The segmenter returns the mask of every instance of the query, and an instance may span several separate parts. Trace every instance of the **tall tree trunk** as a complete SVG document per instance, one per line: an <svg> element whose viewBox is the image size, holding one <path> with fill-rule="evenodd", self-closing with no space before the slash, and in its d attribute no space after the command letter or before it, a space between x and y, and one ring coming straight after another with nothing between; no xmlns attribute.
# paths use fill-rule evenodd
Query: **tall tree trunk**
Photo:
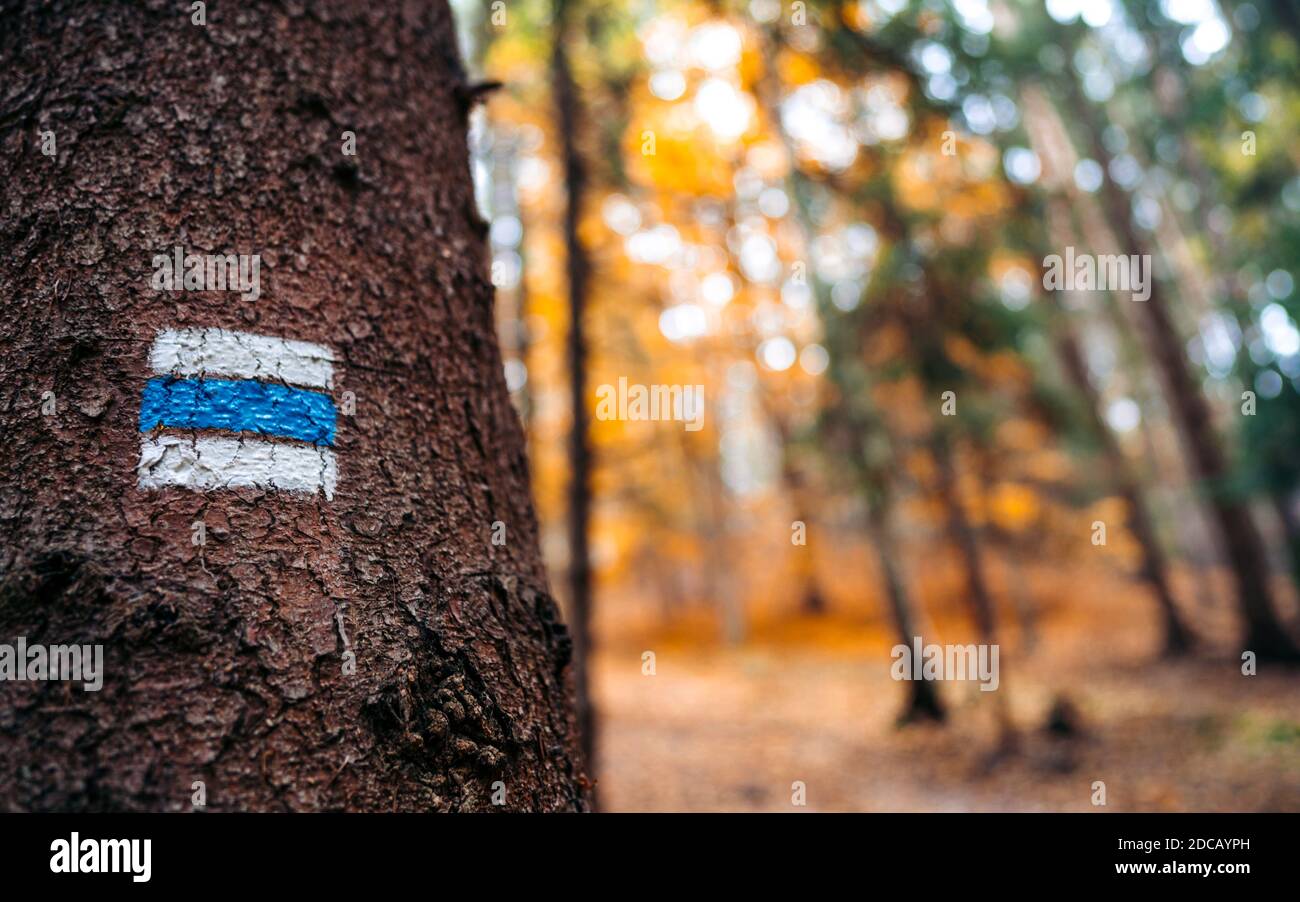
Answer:
<svg viewBox="0 0 1300 902"><path fill-rule="evenodd" d="M569 614L575 650L574 671L578 726L586 767L594 773L596 757L596 727L590 691L589 669L591 652L591 594L590 539L592 455L588 430L587 353L584 321L591 265L579 234L587 177L586 167L578 141L578 130L584 117L568 59L567 48L573 4L568 0L558 0L554 16L552 59L553 86L563 158L566 192L563 228L566 253L570 322L567 343L568 366L570 374L572 419L569 449L570 473L568 523L569 547Z"/></svg>
<svg viewBox="0 0 1300 902"><path fill-rule="evenodd" d="M776 402L760 389L760 401L765 415L776 433L780 446L780 470L782 487L789 502L796 521L803 523L806 530L810 521L809 513L810 509L804 477L795 461L791 424ZM795 566L799 608L802 613L814 616L824 614L827 609L825 597L821 590L810 545L796 546Z"/></svg>
<svg viewBox="0 0 1300 902"><path fill-rule="evenodd" d="M960 554L966 579L966 594L981 644L999 645L996 611L986 576L986 569L979 539L967 516L960 492L950 439L941 425L935 429L931 445L938 474L938 490L949 517L949 533ZM994 700L998 729L998 752L1009 752L1017 747L1018 741L1007 700L1005 666L1000 681L1001 691L996 692Z"/></svg>
<svg viewBox="0 0 1300 902"><path fill-rule="evenodd" d="M997 640L996 616L992 597L988 587L983 559L978 539L966 513L959 491L950 441L941 426L936 429L931 441L931 448L938 476L938 493L948 515L948 532L961 557L966 580L966 592L972 616L981 642L994 644Z"/></svg>
<svg viewBox="0 0 1300 902"><path fill-rule="evenodd" d="M731 564L734 559L733 542L733 522L729 492L723 476L720 446L714 442L704 470L708 558L705 564L705 576L706 596L718 614L721 640L728 646L740 646L745 640L748 629L740 571ZM709 384L720 385L720 379L710 379ZM718 403L718 409L724 409L724 403Z"/></svg>
<svg viewBox="0 0 1300 902"><path fill-rule="evenodd" d="M1270 494L1270 501L1281 527L1286 546L1285 550L1293 581L1300 587L1300 520L1295 509L1294 491L1274 490Z"/></svg>
<svg viewBox="0 0 1300 902"><path fill-rule="evenodd" d="M969 521L960 492L950 435L945 423L935 423L931 430L930 451L936 467L938 495L948 517L947 531L960 556L966 583L965 596L980 642L995 645L998 641L995 605L989 588L980 540ZM904 311L901 318L903 327L907 332L917 372L926 380L931 391L943 387L932 375L946 362L946 352L943 348L943 328L951 301L936 279L928 275L925 280L928 287L923 303ZM892 231L906 244L911 244L910 227L891 202L883 205ZM1010 730L1005 729L1004 739L1009 737ZM1003 726L1009 728L1009 721L1003 721Z"/></svg>
<svg viewBox="0 0 1300 902"><path fill-rule="evenodd" d="M913 612L913 605L899 565L900 559L894 537L891 502L886 492L879 492L868 502L867 515L868 531L884 581L890 613L900 644L911 648L914 638L920 636ZM924 720L943 722L946 714L934 683L923 679L907 680L908 700L898 719L899 723L906 724Z"/></svg>
<svg viewBox="0 0 1300 902"><path fill-rule="evenodd" d="M848 407L849 401L842 396L827 418L835 424L826 428L856 471L867 513L867 534L881 570L890 615L900 643L909 646L918 634L912 598L900 567L894 531L887 467L872 465L864 457L866 425ZM787 183L795 204L796 219L806 256L810 254L815 227L808 196L810 178L799 168L793 143L781 123L777 80L771 76L776 70L776 51L780 44L780 31L769 27L764 45L764 74L757 91L764 113L773 124L791 160L791 171ZM847 335L837 330L827 285L812 271L817 309L827 328L826 340L831 352L832 378L857 351L857 335ZM923 679L908 681L908 702L897 720L904 724L922 720L942 722L947 714L934 684ZM849 392L861 409L870 407L868 392Z"/></svg>
<svg viewBox="0 0 1300 902"><path fill-rule="evenodd" d="M1170 223L1168 230L1176 235L1181 257L1185 262L1180 286L1210 283L1220 299L1225 312L1233 317L1244 334L1253 325L1251 306L1241 281L1232 277L1226 268L1234 257L1227 235L1214 229L1204 229L1212 259L1218 261L1220 273L1207 273L1186 247L1188 243L1179 220L1186 214L1169 203L1162 206L1161 224ZM1293 583L1300 589L1300 524L1293 509L1294 487L1269 479L1267 486L1269 502L1281 526L1287 561ZM1223 193L1216 177L1196 142L1191 139L1191 129L1181 130L1179 149L1185 166L1198 188L1199 209L1190 215L1207 215L1214 205L1221 202ZM1156 97L1162 117L1177 123L1186 123L1188 118L1186 90L1182 74L1169 67L1160 67L1154 73L1164 87ZM1260 368L1248 354L1237 354L1235 368L1245 388L1253 387ZM1145 30L1150 41L1159 42L1160 37L1149 27Z"/></svg>
<svg viewBox="0 0 1300 902"><path fill-rule="evenodd" d="M1166 554L1160 542L1158 523L1151 501L1157 489L1142 487L1138 469L1128 460L1104 418L1102 398L1084 362L1071 315L1057 299L1054 315L1057 351L1067 375L1085 405L1085 411L1102 446L1117 491L1133 514L1129 522L1144 552L1143 576L1150 582L1164 622L1172 615L1180 625L1165 634L1164 650L1178 654L1182 641L1176 633L1182 633L1191 644L1195 638L1178 617L1169 580ZM1118 243L1094 199L1078 190L1073 181L1073 168L1078 159L1058 111L1041 88L1032 87L1022 91L1022 102L1026 107L1031 143L1043 163L1043 182L1049 194L1046 203L1048 234L1055 249L1071 245L1073 233L1094 248L1118 254ZM1127 391L1135 397L1143 411L1140 429L1147 468L1161 475L1176 496L1172 500L1181 514L1174 517L1179 540L1175 549L1196 572L1193 584L1198 604L1207 611L1215 606L1205 543L1196 541L1199 530L1214 530L1198 497L1189 500L1173 485L1185 456L1161 465L1168 457L1158 439L1157 405L1150 401L1144 350L1132 337L1132 321L1118 305L1129 302L1110 294L1104 306L1104 321L1108 321L1120 346L1121 366L1129 371ZM1070 207L1078 211L1079 224L1071 223ZM1169 426L1176 432L1179 426L1171 420Z"/></svg>
<svg viewBox="0 0 1300 902"><path fill-rule="evenodd" d="M103 687L95 693L65 682L6 683L0 717L0 810L182 810L200 796L212 810L491 810L495 801L511 809L583 810L586 804L566 671L572 646L546 586L518 420L508 401L493 325L483 223L476 214L468 166L465 123L470 102L445 1L407 2L398 9L342 0L303 11L210 4L205 25L193 24L188 6L67 2L6 6L0 49L8 75L1 92L0 300L0 642L103 645ZM194 254L261 254L261 296L152 289L151 269L177 245ZM231 424L272 398L311 396L312 442L257 435L292 433L289 420L251 423L238 435L184 397L218 396L242 385ZM142 416L155 389L170 402L159 426ZM249 338L240 332L310 342L325 350ZM54 132L58 157L42 156L40 131ZM181 334L200 342L158 357ZM356 133L356 156L342 154L344 131ZM238 446L234 458L193 453ZM298 380L318 385L315 394L283 385ZM270 470L250 468L260 453Z"/></svg>
<svg viewBox="0 0 1300 902"><path fill-rule="evenodd" d="M1057 339L1058 354L1070 380L1080 395L1093 432L1101 444L1111 481L1125 503L1128 527L1142 550L1142 576L1147 582L1157 603L1161 619L1163 652L1170 656L1181 655L1192 648L1193 638L1180 616L1169 581L1167 561L1140 488L1118 442L1100 412L1101 401L1088 373L1080 348L1065 322L1063 310L1058 317L1062 324Z"/></svg>
<svg viewBox="0 0 1300 902"><path fill-rule="evenodd" d="M1111 483L1125 503L1128 528L1142 550L1142 575L1148 584L1158 607L1161 624L1161 648L1166 656L1178 656L1190 650L1194 643L1193 635L1183 622L1170 585L1167 560L1153 519L1133 469L1102 413L1102 400L1089 372L1066 310L1058 302L1053 309L1057 352L1066 374L1079 397L1093 434L1100 443ZM1070 232L1064 198L1052 197L1047 202L1049 233L1057 245L1064 246ZM1040 145L1040 153L1047 157L1046 148ZM1047 162L1046 166L1050 173L1054 162ZM1056 176L1064 177L1064 173L1051 173Z"/></svg>
<svg viewBox="0 0 1300 902"><path fill-rule="evenodd" d="M1197 476L1205 483L1206 502L1217 524L1236 587L1237 603L1246 627L1241 647L1265 659L1300 660L1300 650L1279 621L1273 607L1268 555L1246 501L1234 496L1226 483L1231 475L1228 461L1215 432L1210 407L1184 357L1183 344L1172 319L1163 286L1152 274L1149 299L1139 302L1152 352L1164 381L1170 405ZM1125 253L1148 254L1150 250L1138 235L1128 195L1109 177L1103 180L1100 199L1112 229ZM1102 140L1098 113L1083 94L1075 77L1068 78L1074 119L1082 128L1091 156L1109 173L1113 158Z"/></svg>
<svg viewBox="0 0 1300 902"><path fill-rule="evenodd" d="M1004 550L1003 561L1006 575L1004 581L1021 640L1021 648L1026 659L1038 649L1040 636L1038 604L1031 591L1022 563L1026 556L1033 553L1032 539L1023 532L1014 532L1000 526L991 516L985 524L988 548ZM978 489L981 505L986 511L991 508L991 492L998 484L1001 465L1000 453L987 442L976 440L975 447L979 484Z"/></svg>

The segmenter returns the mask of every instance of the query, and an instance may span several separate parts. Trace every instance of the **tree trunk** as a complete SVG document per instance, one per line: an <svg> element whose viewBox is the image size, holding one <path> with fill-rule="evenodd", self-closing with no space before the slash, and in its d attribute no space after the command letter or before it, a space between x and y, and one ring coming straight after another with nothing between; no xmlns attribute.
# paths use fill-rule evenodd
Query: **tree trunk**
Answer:
<svg viewBox="0 0 1300 902"><path fill-rule="evenodd" d="M1267 658L1296 659L1300 654L1274 614L1271 588L1268 581L1269 564L1261 536L1244 501L1232 496L1228 487L1229 466L1213 428L1209 406L1194 379L1183 356L1182 344L1170 317L1162 288L1153 280L1150 298L1142 304L1152 349L1169 394L1170 405L1179 424L1197 475L1205 484L1207 503L1218 525L1236 585L1238 605L1246 625L1243 647ZM1142 254L1146 250L1138 240L1130 218L1128 201L1117 186L1107 179L1103 189L1110 216L1125 247ZM1105 152L1098 139L1094 152Z"/></svg>
<svg viewBox="0 0 1300 902"><path fill-rule="evenodd" d="M1089 372L1066 310L1058 302L1054 307L1057 352L1066 374L1079 397L1091 430L1101 445L1111 482L1125 504L1128 528L1142 549L1142 576L1146 580L1157 603L1161 622L1161 644L1163 655L1174 657L1190 651L1194 643L1193 635L1183 622L1170 585L1167 560L1142 490L1130 464L1102 412L1102 400ZM1068 217L1063 199L1054 197L1047 201L1048 229L1055 243L1063 246L1068 237Z"/></svg>
<svg viewBox="0 0 1300 902"><path fill-rule="evenodd" d="M868 503L868 532L882 572L891 616L900 644L911 648L914 637L920 636L913 614L912 602L898 565L898 554L894 539L890 500L883 491ZM898 718L900 725L923 720L942 722L947 716L934 684L930 680L907 680L908 702Z"/></svg>
<svg viewBox="0 0 1300 902"><path fill-rule="evenodd" d="M1113 485L1125 502L1127 525L1142 550L1142 575L1147 582L1158 605L1162 627L1162 648L1165 655L1176 656L1189 652L1193 644L1193 636L1182 621L1170 586L1166 559L1140 488L1118 442L1101 414L1101 401L1088 373L1080 349L1064 321L1064 312L1061 312L1062 327L1057 340L1058 353L1069 378L1081 398L1093 432L1101 444Z"/></svg>
<svg viewBox="0 0 1300 902"><path fill-rule="evenodd" d="M810 523L810 505L804 477L794 458L795 452L791 425L787 417L779 408L779 404L760 389L760 401L764 413L776 434L780 447L780 476L782 488L789 502L795 521L803 523L806 531ZM796 591L799 596L799 611L805 615L818 616L827 612L827 602L821 590L810 545L796 546L795 557Z"/></svg>
<svg viewBox="0 0 1300 902"><path fill-rule="evenodd" d="M850 460L862 489L868 537L880 567L890 614L900 644L910 646L917 633L912 599L900 568L895 538L887 468L869 463L864 456L864 438L868 427L850 408L848 399L842 396L826 417L829 424L825 429L832 444L838 444L841 457ZM793 165L787 183L794 202L794 210L805 253L810 252L815 229L807 195L809 177L797 167L794 145L781 123L778 105L778 85L772 75L775 71L775 52L781 41L779 29L768 27L764 50L764 74L757 92L765 114L775 126ZM819 313L827 324L826 339L832 358L831 378L842 391L845 387L835 374L857 351L857 336L837 330L827 285L813 273L813 287ZM898 718L900 725L925 720L942 722L947 715L935 686L926 680L912 680L908 682L908 702ZM855 403L869 409L869 394L850 391Z"/></svg>
<svg viewBox="0 0 1300 902"><path fill-rule="evenodd" d="M1088 424L1101 446L1113 489L1125 500L1127 526L1142 549L1142 576L1148 583L1159 608L1162 630L1161 649L1166 656L1178 656L1192 649L1196 639L1179 614L1169 578L1167 557L1146 494L1134 469L1104 417L1102 397L1089 372L1068 309L1054 297L1052 316L1057 354L1066 375L1078 395ZM1031 143L1043 161L1044 185L1049 193L1044 209L1050 242L1059 249L1067 246L1073 233L1065 190L1072 180L1073 159L1063 159L1067 138L1064 134L1064 125L1044 94L1035 89L1024 93L1024 101L1041 127L1030 131ZM1152 405L1143 403L1142 434L1146 441L1147 458L1158 461L1149 412ZM1126 322L1115 305L1123 302L1113 297L1106 310L1113 315L1116 334L1124 336ZM1140 375L1132 380L1136 395L1142 381ZM1084 216L1098 224L1094 231L1103 231L1097 216ZM1046 134L1061 134L1061 141L1050 141ZM1198 587L1207 588L1205 580L1197 580ZM1086 237L1089 230L1085 225L1081 236ZM1103 242L1093 237L1094 246Z"/></svg>
<svg viewBox="0 0 1300 902"><path fill-rule="evenodd" d="M1289 491L1275 490L1270 495L1270 501L1280 524L1286 547L1286 555L1291 574L1297 586L1300 586L1300 520L1297 516L1294 506L1294 493Z"/></svg>
<svg viewBox="0 0 1300 902"><path fill-rule="evenodd" d="M591 264L578 232L588 176L576 134L580 124L584 119L566 52L572 4L567 0L558 0L553 27L552 74L567 193L563 227L566 253L570 321L567 348L572 416L569 449L570 480L568 517L570 618L575 654L573 667L577 709L577 721L584 760L594 773L596 750L596 727L589 685L591 596L590 539L592 453L589 440L586 378L587 354L584 320Z"/></svg>
<svg viewBox="0 0 1300 902"><path fill-rule="evenodd" d="M1214 429L1210 407L1184 357L1182 341L1172 319L1163 286L1153 276L1148 300L1139 302L1153 356L1164 381L1170 406L1197 476L1204 482L1207 504L1219 528L1225 552L1236 585L1237 603L1246 627L1241 646L1263 659L1300 660L1300 651L1275 614L1269 580L1270 567L1263 539L1244 500L1233 496L1227 484L1230 468ZM1125 253L1148 254L1150 250L1137 234L1128 195L1110 178L1105 178L1101 191L1101 203L1112 229ZM1113 159L1103 142L1097 115L1074 78L1068 80L1075 120L1083 129L1091 156L1109 173Z"/></svg>
<svg viewBox="0 0 1300 902"><path fill-rule="evenodd" d="M1028 658L1035 653L1039 645L1039 633L1037 603L1026 588L1027 582L1021 562L1021 553L1014 543L1008 543L1005 559L1005 563L1009 578L1009 593L1019 628L1024 658Z"/></svg>
<svg viewBox="0 0 1300 902"><path fill-rule="evenodd" d="M7 187L0 215L0 495L0 642L103 644L103 689L55 681L6 684L0 714L0 810L183 810L198 799L214 810L584 810L586 803L566 676L571 644L546 586L518 419L509 403L493 326L483 223L476 213L467 160L466 121L470 101L444 0L387 6L341 0L302 11L210 4L205 25L193 24L187 5L67 2L6 9L0 49L9 76L0 92L0 181ZM151 274L177 245L194 254L261 254L261 294L255 301L224 290L155 290ZM316 429L305 442L288 418L248 421L267 399L310 396ZM242 399L214 411L185 404L230 390ZM54 131L58 157L42 156L40 131ZM310 351L241 333L313 342ZM344 155L343 132L356 133L356 155ZM151 390L170 404L152 419ZM316 394L284 385L298 380L318 385ZM204 450L237 447L223 460Z"/></svg>
<svg viewBox="0 0 1300 902"><path fill-rule="evenodd" d="M1209 282L1222 301L1225 312L1233 317L1244 334L1252 325L1251 304L1240 281L1231 277L1226 268L1233 255L1227 236L1213 229L1206 229L1205 234L1212 259L1218 261L1221 272L1216 274L1207 273L1185 249L1186 270L1180 285ZM1267 482L1268 500L1281 525L1288 567L1294 584L1300 589L1300 526L1292 506L1294 492L1289 480L1284 486L1269 478ZM1196 142L1191 139L1189 130L1183 130L1178 144L1184 164L1196 185L1201 186L1198 212L1204 216L1221 200L1223 193L1216 177ZM1180 73L1163 66L1154 73L1166 87L1157 98L1162 117L1177 123L1186 123L1188 118L1186 89ZM1252 387L1260 368L1248 354L1238 354L1234 365L1244 387ZM1171 221L1182 248L1188 243L1181 225L1174 217L1183 218L1183 212L1165 203L1161 222ZM1151 40L1158 41L1158 36L1148 27L1146 32Z"/></svg>
<svg viewBox="0 0 1300 902"><path fill-rule="evenodd" d="M992 597L988 587L979 541L970 523L960 496L950 442L942 427L937 427L930 442L938 477L938 492L948 515L948 532L961 557L967 585L967 597L972 616L981 642L990 644L997 643L996 616Z"/></svg>
<svg viewBox="0 0 1300 902"><path fill-rule="evenodd" d="M931 443L939 479L939 493L949 516L949 533L959 552L966 578L967 597L981 644L999 645L997 619L993 598L989 589L980 541L967 516L961 496L950 441L942 426L935 429ZM995 693L994 702L998 728L998 753L1013 751L1019 744L1007 700L1005 666L1000 681L1004 691Z"/></svg>

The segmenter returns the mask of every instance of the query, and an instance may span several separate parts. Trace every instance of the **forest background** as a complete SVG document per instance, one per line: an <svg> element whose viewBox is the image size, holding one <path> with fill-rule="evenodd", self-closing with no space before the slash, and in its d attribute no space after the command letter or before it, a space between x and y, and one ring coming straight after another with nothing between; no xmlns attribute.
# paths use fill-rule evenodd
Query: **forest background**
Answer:
<svg viewBox="0 0 1300 902"><path fill-rule="evenodd" d="M1300 295L1295 289L1300 207L1300 15L1293 4L1184 0L705 2L698 0L457 0L462 53L484 96L471 137L479 206L490 227L498 325L511 395L524 422L547 563L580 651L576 688L602 810L1294 810L1300 806L1300 737L1296 589L1300 574ZM891 679L892 646L924 642L1000 646L1000 687ZM1119 254L1150 261L1150 297L1045 280L1050 256ZM702 425L621 416L598 403L619 385L703 388Z"/></svg>

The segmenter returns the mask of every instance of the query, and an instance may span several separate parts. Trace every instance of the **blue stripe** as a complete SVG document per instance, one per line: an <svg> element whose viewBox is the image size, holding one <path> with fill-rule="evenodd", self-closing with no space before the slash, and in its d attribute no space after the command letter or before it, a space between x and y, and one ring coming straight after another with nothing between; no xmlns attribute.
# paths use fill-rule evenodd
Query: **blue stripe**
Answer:
<svg viewBox="0 0 1300 902"><path fill-rule="evenodd" d="M140 431L145 432L159 426L251 432L312 442L319 445L334 445L336 410L332 399L324 394L274 383L249 380L181 379L163 377L150 379L143 391L140 416Z"/></svg>

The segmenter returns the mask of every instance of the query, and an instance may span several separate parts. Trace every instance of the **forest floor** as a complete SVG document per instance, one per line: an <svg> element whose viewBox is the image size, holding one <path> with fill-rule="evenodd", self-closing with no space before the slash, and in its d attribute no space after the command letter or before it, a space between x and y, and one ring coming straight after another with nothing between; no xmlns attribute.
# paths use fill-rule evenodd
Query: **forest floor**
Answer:
<svg viewBox="0 0 1300 902"><path fill-rule="evenodd" d="M733 647L701 642L684 631L610 642L595 659L595 693L601 725L598 781L601 808L611 811L1093 811L1094 781L1105 782L1106 811L1300 811L1300 671L1264 668L1248 678L1228 648L1172 663L1152 655L1151 633L1126 597L1114 599L1115 610L1081 623L1045 617L1035 652L1004 648L1000 691L981 694L975 683L941 685L950 718L945 726L895 726L905 687L889 677L891 638L860 616L785 617L753 625L746 643ZM1074 711L1071 736L1047 728L1050 713L1063 697ZM1011 750L1001 748L997 710L1007 703L1017 742ZM806 808L792 807L792 783L806 786ZM655 675L643 675L643 653L654 650ZM957 625L938 641L964 642Z"/></svg>

